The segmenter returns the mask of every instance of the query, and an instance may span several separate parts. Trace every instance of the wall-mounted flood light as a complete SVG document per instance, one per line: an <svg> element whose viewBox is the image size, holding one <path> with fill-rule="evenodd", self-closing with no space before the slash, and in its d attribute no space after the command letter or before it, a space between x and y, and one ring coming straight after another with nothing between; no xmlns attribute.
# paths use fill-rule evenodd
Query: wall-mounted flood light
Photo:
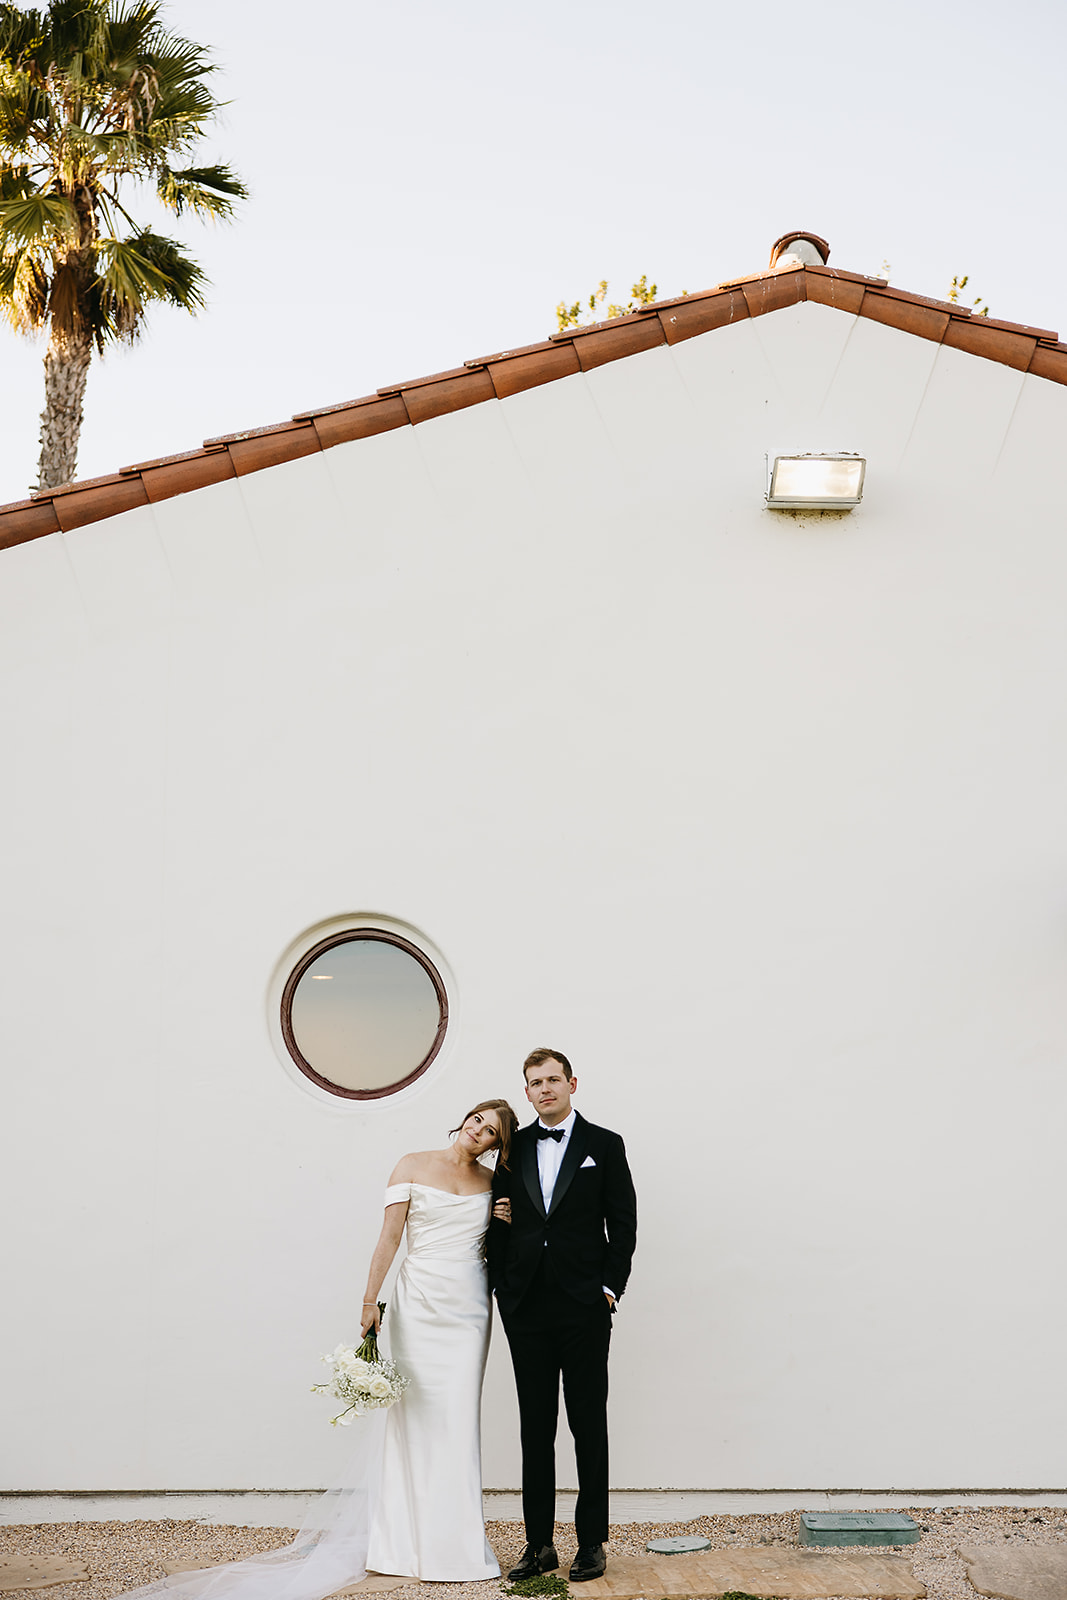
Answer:
<svg viewBox="0 0 1067 1600"><path fill-rule="evenodd" d="M859 505L862 498L866 461L863 457L845 454L831 455L808 454L796 456L779 456L774 458L767 495L767 506L774 509L803 509L850 510Z"/></svg>

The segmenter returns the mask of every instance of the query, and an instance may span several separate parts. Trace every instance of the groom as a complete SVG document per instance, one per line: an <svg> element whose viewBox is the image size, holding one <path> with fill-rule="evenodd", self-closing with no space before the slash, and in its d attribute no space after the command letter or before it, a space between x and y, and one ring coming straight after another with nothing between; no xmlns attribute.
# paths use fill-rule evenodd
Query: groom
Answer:
<svg viewBox="0 0 1067 1600"><path fill-rule="evenodd" d="M636 1197L621 1137L586 1121L570 1104L578 1084L567 1058L557 1050L537 1049L524 1062L525 1093L539 1117L514 1137L509 1169L498 1166L493 1182L494 1218L488 1241L489 1273L513 1359L521 1423L523 1508L527 1545L519 1563L508 1575L512 1583L557 1569L559 1562L553 1543L555 1512L555 1445L561 1376L568 1422L574 1441L578 1480L575 1526L578 1548L569 1576L573 1583L597 1578L605 1572L608 1511L607 1371L611 1316L628 1280L636 1238Z"/></svg>

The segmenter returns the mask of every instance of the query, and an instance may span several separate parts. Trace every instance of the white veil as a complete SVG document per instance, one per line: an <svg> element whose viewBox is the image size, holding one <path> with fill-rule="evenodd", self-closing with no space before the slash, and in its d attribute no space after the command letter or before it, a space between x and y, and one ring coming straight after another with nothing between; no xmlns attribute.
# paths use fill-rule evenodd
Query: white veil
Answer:
<svg viewBox="0 0 1067 1600"><path fill-rule="evenodd" d="M383 1446L385 1411L375 1410L355 1423L353 1447L340 1485L323 1493L309 1508L292 1544L214 1567L171 1575L124 1593L120 1600L162 1599L171 1600L322 1600L366 1576L366 1559Z"/></svg>

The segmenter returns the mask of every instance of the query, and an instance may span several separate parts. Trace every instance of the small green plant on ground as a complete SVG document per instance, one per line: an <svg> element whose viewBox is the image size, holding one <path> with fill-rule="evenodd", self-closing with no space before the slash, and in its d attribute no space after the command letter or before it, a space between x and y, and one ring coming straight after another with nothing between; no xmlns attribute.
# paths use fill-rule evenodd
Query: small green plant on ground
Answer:
<svg viewBox="0 0 1067 1600"><path fill-rule="evenodd" d="M760 1597L753 1596L743 1591L728 1591L723 1594L722 1600L760 1600Z"/></svg>
<svg viewBox="0 0 1067 1600"><path fill-rule="evenodd" d="M569 1590L566 1580L557 1573L537 1575L511 1584L502 1584L502 1591L505 1595L520 1597L547 1597L558 1596L562 1600L568 1600Z"/></svg>

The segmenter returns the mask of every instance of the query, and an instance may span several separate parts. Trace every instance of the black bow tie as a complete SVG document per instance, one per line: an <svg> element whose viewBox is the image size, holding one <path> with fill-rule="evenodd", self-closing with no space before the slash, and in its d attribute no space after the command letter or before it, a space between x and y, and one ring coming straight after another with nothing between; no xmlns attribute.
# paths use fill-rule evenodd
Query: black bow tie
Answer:
<svg viewBox="0 0 1067 1600"><path fill-rule="evenodd" d="M561 1128L547 1128L538 1123L535 1129L535 1135L538 1140L550 1138L557 1142L561 1142L565 1136L565 1131Z"/></svg>

